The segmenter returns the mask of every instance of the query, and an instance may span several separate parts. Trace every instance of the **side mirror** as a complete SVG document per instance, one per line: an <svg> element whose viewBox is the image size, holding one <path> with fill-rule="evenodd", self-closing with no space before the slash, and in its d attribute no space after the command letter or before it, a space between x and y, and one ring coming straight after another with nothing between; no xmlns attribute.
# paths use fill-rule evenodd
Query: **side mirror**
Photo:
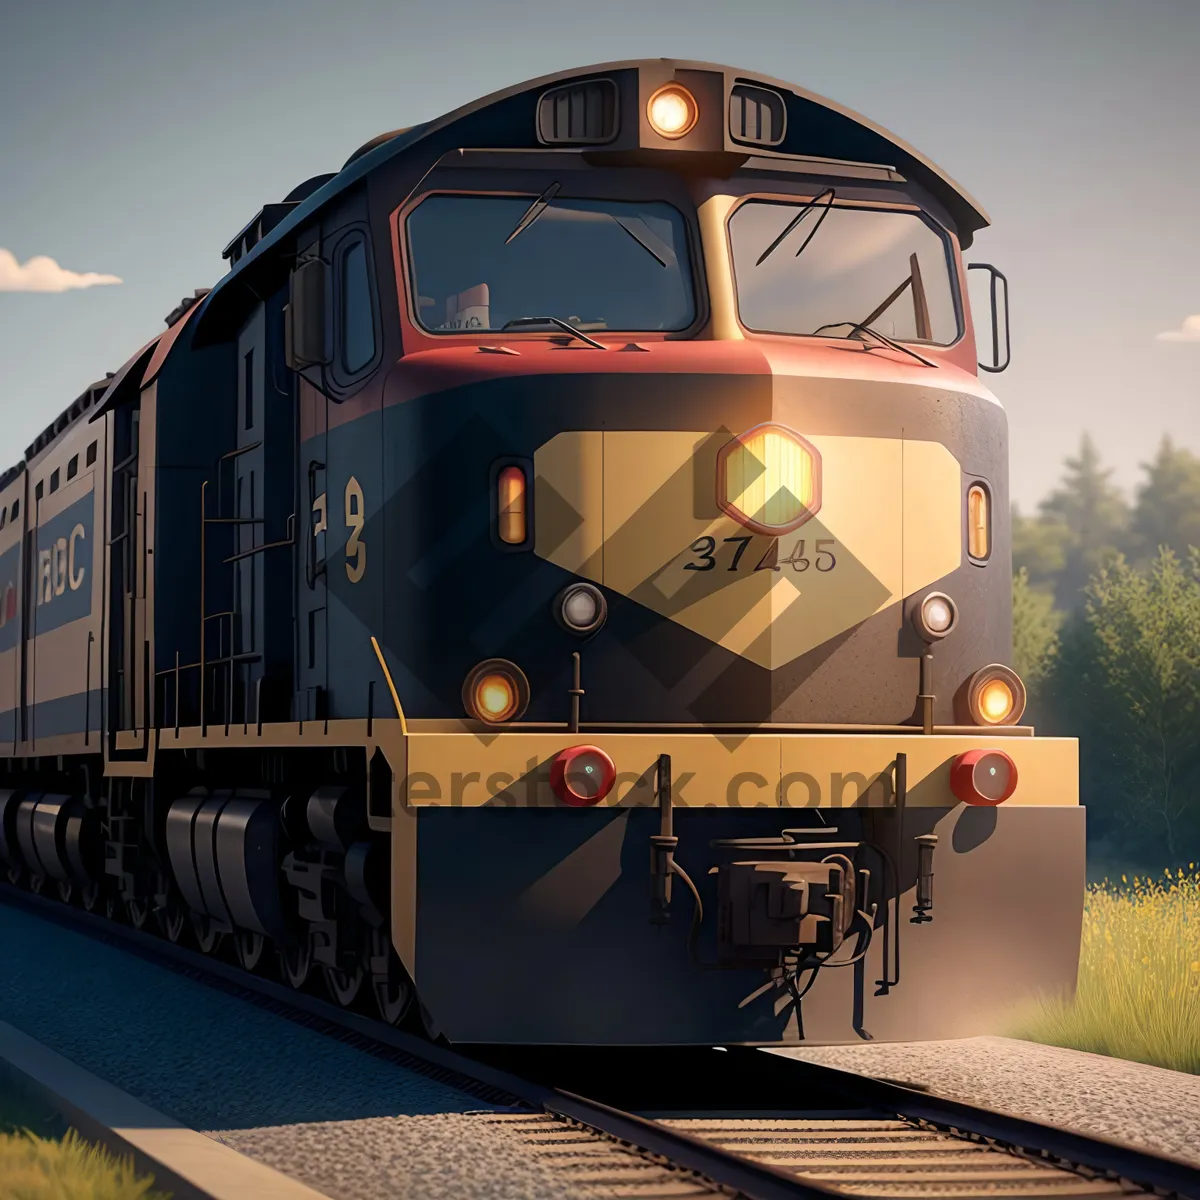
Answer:
<svg viewBox="0 0 1200 1200"><path fill-rule="evenodd" d="M978 361L980 369L993 373L999 373L1006 369L1011 360L1011 349L1009 329L1009 315L1008 282L1006 276L993 265L986 263L972 263L967 266L968 271L986 271L990 277L983 295L986 299L986 306L990 311L991 336L989 344L980 345L979 333L983 323L977 318L985 306L972 304L973 310L977 315L976 324L977 347L986 352Z"/></svg>
<svg viewBox="0 0 1200 1200"><path fill-rule="evenodd" d="M309 368L328 365L332 360L332 307L330 303L330 266L321 258L310 258L297 265L290 279L289 302L285 310L285 357L289 369L299 372Z"/></svg>

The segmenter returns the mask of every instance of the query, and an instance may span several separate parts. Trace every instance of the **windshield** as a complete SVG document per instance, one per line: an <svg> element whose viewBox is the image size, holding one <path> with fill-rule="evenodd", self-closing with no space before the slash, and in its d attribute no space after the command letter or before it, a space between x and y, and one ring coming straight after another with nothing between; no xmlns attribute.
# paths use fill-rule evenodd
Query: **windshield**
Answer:
<svg viewBox="0 0 1200 1200"><path fill-rule="evenodd" d="M837 206L830 191L810 202L749 201L737 208L729 222L740 318L747 328L762 332L839 337L857 336L865 327L899 341L950 344L959 333L947 240L917 213Z"/></svg>
<svg viewBox="0 0 1200 1200"><path fill-rule="evenodd" d="M420 324L433 332L500 330L521 319L555 317L581 331L669 331L686 329L694 322L695 308L685 222L680 212L667 203L555 198L556 184L538 198L479 195L432 195L407 217L408 243Z"/></svg>

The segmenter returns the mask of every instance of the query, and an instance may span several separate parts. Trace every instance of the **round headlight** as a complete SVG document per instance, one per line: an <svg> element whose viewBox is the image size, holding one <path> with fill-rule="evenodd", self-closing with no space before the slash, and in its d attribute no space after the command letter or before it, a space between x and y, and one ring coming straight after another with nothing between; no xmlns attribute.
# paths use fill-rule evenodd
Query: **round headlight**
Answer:
<svg viewBox="0 0 1200 1200"><path fill-rule="evenodd" d="M1026 692L1023 683L1014 671L1001 664L992 664L975 673L969 682L967 696L970 715L977 724L994 726L1015 724L1023 714L1026 702Z"/></svg>
<svg viewBox="0 0 1200 1200"><path fill-rule="evenodd" d="M574 746L559 752L551 762L550 781L553 790L560 800L573 807L591 806L600 802L611 790L616 778L615 765L609 755L596 746Z"/></svg>
<svg viewBox="0 0 1200 1200"><path fill-rule="evenodd" d="M561 592L555 603L555 613L560 623L570 632L583 635L593 633L604 624L607 614L607 605L602 592L591 583L573 583Z"/></svg>
<svg viewBox="0 0 1200 1200"><path fill-rule="evenodd" d="M948 595L938 592L930 592L912 609L912 620L918 634L924 640L928 642L939 640L951 632L957 621L957 609L955 603Z"/></svg>
<svg viewBox="0 0 1200 1200"><path fill-rule="evenodd" d="M664 138L675 139L685 136L695 125L698 118L698 108L696 100L688 89L677 83L668 83L653 93L648 102L647 109L648 120L655 132Z"/></svg>
<svg viewBox="0 0 1200 1200"><path fill-rule="evenodd" d="M528 705L529 693L528 683L525 676L515 664L503 659L491 659L477 665L468 675L463 687L463 701L468 715L493 725L517 719Z"/></svg>

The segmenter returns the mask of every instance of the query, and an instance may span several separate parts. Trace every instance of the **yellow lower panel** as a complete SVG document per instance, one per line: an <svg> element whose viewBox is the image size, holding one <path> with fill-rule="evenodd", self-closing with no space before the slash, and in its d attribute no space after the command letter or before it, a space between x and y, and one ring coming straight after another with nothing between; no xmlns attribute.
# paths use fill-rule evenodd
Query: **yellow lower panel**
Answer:
<svg viewBox="0 0 1200 1200"><path fill-rule="evenodd" d="M941 808L957 804L949 785L950 765L957 755L975 748L1003 749L1017 766L1018 786L1006 805L1078 805L1078 743L1073 739L945 735L847 734L800 734L723 737L707 734L651 733L624 734L434 733L411 735L408 740L408 774L404 782L404 800L410 807L559 806L549 783L549 764L558 751L580 743L597 746L611 757L617 769L617 783L603 804L610 807L655 805L654 782L659 754L671 755L674 804L683 807L884 807L893 804L892 767L898 752L907 753L908 805Z"/></svg>

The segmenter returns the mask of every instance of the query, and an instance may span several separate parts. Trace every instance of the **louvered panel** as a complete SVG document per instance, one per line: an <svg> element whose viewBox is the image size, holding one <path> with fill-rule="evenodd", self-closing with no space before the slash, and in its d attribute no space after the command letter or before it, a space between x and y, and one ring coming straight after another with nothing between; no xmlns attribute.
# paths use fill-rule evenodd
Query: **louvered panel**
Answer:
<svg viewBox="0 0 1200 1200"><path fill-rule="evenodd" d="M543 144L599 144L613 140L618 131L618 94L616 84L609 79L594 79L561 86L545 93L538 102L538 135Z"/></svg>
<svg viewBox="0 0 1200 1200"><path fill-rule="evenodd" d="M756 145L774 146L782 142L786 131L786 109L783 98L779 93L768 89L745 84L736 84L731 91L729 107L729 123L730 137L737 142Z"/></svg>

